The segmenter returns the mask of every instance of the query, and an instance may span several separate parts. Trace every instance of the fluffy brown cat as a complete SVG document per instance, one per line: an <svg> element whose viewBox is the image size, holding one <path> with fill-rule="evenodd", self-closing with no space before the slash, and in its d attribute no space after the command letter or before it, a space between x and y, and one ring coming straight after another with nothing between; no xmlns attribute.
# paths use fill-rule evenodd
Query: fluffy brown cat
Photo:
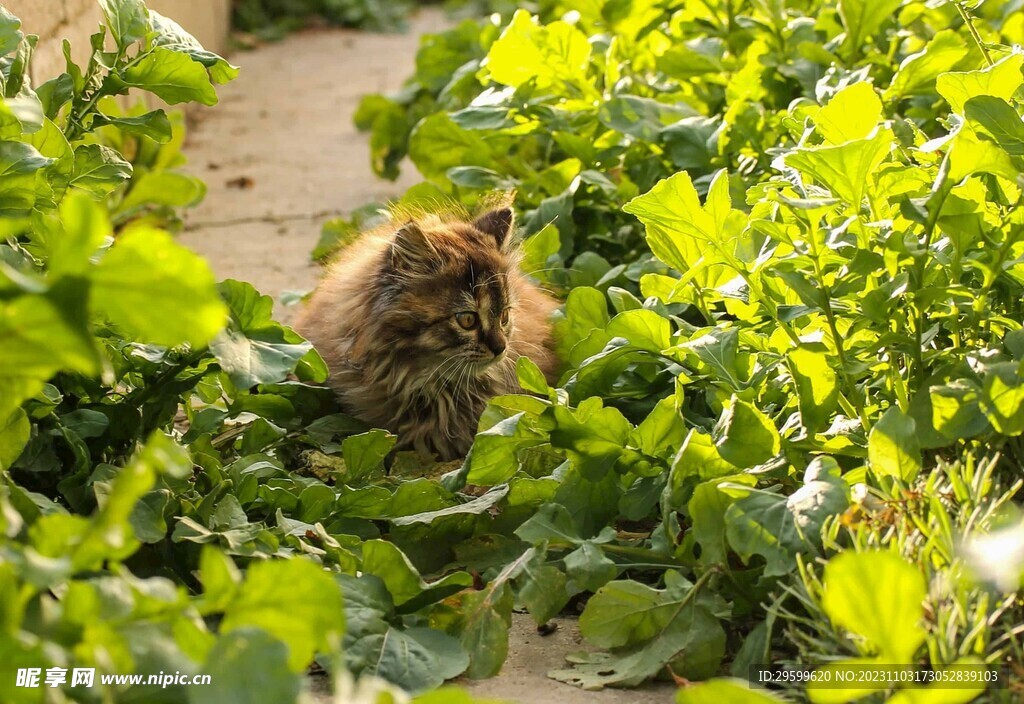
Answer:
<svg viewBox="0 0 1024 704"><path fill-rule="evenodd" d="M520 391L515 372L516 360L526 354L552 380L558 363L551 349L551 330L547 319L558 304L520 273L518 253L510 241L514 220L511 208L492 209L470 222L431 215L366 233L340 252L297 320L296 329L315 345L331 369L329 381L347 411L370 425L396 433L399 449L411 449L447 460L463 456L470 448L483 407L492 396Z"/></svg>

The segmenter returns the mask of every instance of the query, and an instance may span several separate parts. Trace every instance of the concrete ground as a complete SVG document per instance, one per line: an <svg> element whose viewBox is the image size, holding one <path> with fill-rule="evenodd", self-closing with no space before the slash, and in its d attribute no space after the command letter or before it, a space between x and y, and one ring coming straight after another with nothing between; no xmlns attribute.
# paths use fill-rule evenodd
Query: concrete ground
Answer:
<svg viewBox="0 0 1024 704"><path fill-rule="evenodd" d="M208 183L207 199L186 215L186 228L179 241L209 259L218 278L244 279L277 301L284 291L308 291L315 286L320 268L309 259L325 221L368 203L389 200L421 179L410 165L396 184L378 179L371 170L368 141L352 124L352 116L363 94L396 90L413 71L419 34L443 29L445 18L437 12L419 12L407 34L376 34L324 29L308 30L230 57L242 70L238 79L219 89L219 105L191 113L185 152L189 160L188 170ZM294 313L276 304L277 317L286 323Z"/></svg>
<svg viewBox="0 0 1024 704"><path fill-rule="evenodd" d="M216 108L196 113L186 146L190 172L204 179L210 188L205 202L188 214L180 241L208 258L218 278L245 279L278 302L285 291L308 291L316 285L318 268L309 258L324 221L369 203L398 195L420 179L410 165L396 184L377 179L370 169L368 141L352 126L352 116L362 94L393 91L412 73L419 34L443 28L445 20L438 11L421 11L406 35L381 35L338 30L310 30L232 57L243 69L238 80L220 89L221 101ZM529 616L514 615L507 665L497 677L478 682L459 681L475 695L524 704L667 704L673 701L674 687L662 684L639 690L612 690L589 692L546 678L547 671L565 666L564 655L583 648L575 620L558 619L559 628L549 636L539 636ZM287 322L295 312L276 304L277 318Z"/></svg>

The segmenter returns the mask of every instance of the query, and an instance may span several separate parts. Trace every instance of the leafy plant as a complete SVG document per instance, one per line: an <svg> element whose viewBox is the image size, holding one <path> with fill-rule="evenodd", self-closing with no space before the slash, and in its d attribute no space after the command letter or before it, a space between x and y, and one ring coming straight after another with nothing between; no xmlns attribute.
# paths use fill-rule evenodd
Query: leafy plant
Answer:
<svg viewBox="0 0 1024 704"><path fill-rule="evenodd" d="M852 2L594 3L583 8L541 2L538 14L467 23L424 41L416 76L399 98L367 97L357 119L370 128L376 168L391 174L406 153L427 180L404 196L404 206L450 198L471 206L493 188L515 188L525 230L524 267L566 298L554 328L567 371L554 388L527 359L516 368L524 393L492 400L466 461L439 466L393 450L396 438L344 415L322 383L328 370L311 345L272 318L272 301L241 281L215 283L207 265L155 226L189 199L146 200L147 183L173 161L153 145L168 135L163 112L118 114L105 98L148 87L167 102L215 102L215 85L236 70L138 0L104 0L105 22L90 62L32 89L24 77L33 42L7 12L0 19L4 107L0 111L0 227L0 589L12 598L0 634L5 688L17 667L97 667L102 672L210 672L216 686L164 691L168 701L221 701L229 692L271 702L301 701L304 669L315 659L332 672L340 697L399 698L379 677L429 701L466 696L436 689L445 678L493 676L506 659L511 612L524 609L541 625L570 605L581 605L580 631L596 652L573 654L551 676L585 687L631 686L667 673L691 680L747 673L750 664L889 656L940 669L973 657L991 666L1020 660L1020 569L1010 561L990 580L986 540L1017 546L1021 418L1021 102L1024 26L1015 4L887 3L883 12ZM680 691L681 702L742 699L734 682L716 680ZM853 596L906 625L892 633L848 607ZM906 586L885 599L860 597L863 587L887 573ZM101 692L114 701L148 697L139 684ZM334 223L319 253L363 223ZM33 701L41 690L8 688L3 701ZM774 695L744 691L747 701L774 701ZM892 694L929 702L927 691Z"/></svg>
<svg viewBox="0 0 1024 704"><path fill-rule="evenodd" d="M560 351L570 367L554 390L527 363L519 367L521 385L540 398L508 397L492 402L466 463L450 480L495 487L522 477L554 480L550 502L515 531L543 558L534 569L563 599L522 582L519 601L540 619L579 592L595 592L580 617L583 636L608 654L572 656L573 667L551 676L590 687L635 684L669 666L681 676L705 677L728 653L736 673L778 651L831 659L849 646L834 641L810 652L800 636L781 644L761 605L813 571L796 567L871 538L837 531L841 518L855 515L863 490L893 502L922 493L906 517L933 545L939 523L946 548L931 579L959 584L956 602L983 627L929 631L927 662L939 668L968 653L999 663L1015 646L1013 588L996 602L964 573L954 525L964 532L993 530L997 524L960 519L986 502L966 489L977 446L1000 454L986 463L985 476L1010 476L1019 463L1018 378L1020 199L1021 54L1010 48L1022 31L1010 4L894 4L864 15L852 3L730 3L662 7L600 3L562 19L566 6L543 3L539 19L518 11L504 27L468 23L423 41L417 74L396 97L369 96L355 122L370 131L375 169L389 177L406 153L427 180L404 195L403 203L449 198L471 205L490 189L514 189L523 215L525 269L569 294L556 328ZM818 609L807 619L792 611L794 633L829 619ZM941 460L954 487L949 490L931 471ZM1015 483L997 503L1007 504L1019 488ZM676 627L682 614L701 627ZM435 75L444 60L460 68Z"/></svg>
<svg viewBox="0 0 1024 704"><path fill-rule="evenodd" d="M404 28L406 16L412 5L405 0L234 0L232 8L232 23L235 28L271 39L281 38L285 33L304 27L315 17L334 25L372 30L394 30Z"/></svg>
<svg viewBox="0 0 1024 704"><path fill-rule="evenodd" d="M285 472L281 457L317 467L313 448L336 449L335 436L359 432L358 423L324 411L333 407L330 393L309 383L323 380L327 369L308 343L271 319L271 302L245 283L229 281L216 286L207 264L153 225L202 194L202 185L170 170L179 158L180 132L162 110L121 112L105 99L138 87L171 102L216 102L213 84L231 79L238 70L138 0L101 2L107 24L92 38L94 53L84 70L69 58L66 72L33 90L25 77L35 40L8 11L0 12L4 87L2 218L0 297L0 578L8 615L0 632L0 697L6 702L39 701L44 690L16 686L16 669L94 667L102 673L200 672L213 678L208 688L171 686L161 694L167 701L213 702L228 696L263 701L296 701L304 687L302 675L316 653L337 657L345 634L366 633L345 626L345 608L359 613L355 595L343 605L342 592L371 594L380 583L406 584L403 602L419 594L414 570L395 548L374 553L356 537L338 543L317 521L332 511L339 493L314 478ZM393 440L376 431L342 441L337 463L355 475L377 471ZM402 680L411 690L432 687L466 667L456 641L411 627L393 631L411 643L420 638L432 651L453 642L453 664ZM148 686L100 683L94 695L117 702L151 697ZM422 604L444 596L465 574L423 588ZM381 652L375 671L399 681L407 660L391 663ZM324 564L353 575L362 562L365 576L357 588L340 582ZM244 563L255 557L284 559L254 561L242 575L231 556ZM353 519L355 532L372 531L372 522ZM372 511L366 499L352 512ZM116 48L105 50L108 31ZM364 560L348 549L359 544Z"/></svg>

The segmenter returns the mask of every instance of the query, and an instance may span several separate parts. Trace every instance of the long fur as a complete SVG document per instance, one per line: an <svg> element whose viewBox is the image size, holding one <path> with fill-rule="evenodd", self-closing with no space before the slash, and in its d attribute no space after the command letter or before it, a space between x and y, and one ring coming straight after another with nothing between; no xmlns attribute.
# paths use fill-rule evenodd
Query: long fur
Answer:
<svg viewBox="0 0 1024 704"><path fill-rule="evenodd" d="M559 364L552 350L549 316L558 304L520 273L518 253L510 241L511 212L507 207L493 210L468 223L464 216L408 215L365 234L342 250L298 318L296 329L314 344L330 368L329 382L348 412L375 427L383 427L399 435L399 447L449 460L463 456L471 445L480 415L490 397L520 391L515 372L516 359L525 354L553 381ZM461 329L454 316L464 310L476 311L480 322L476 331ZM510 318L505 326L500 321L506 311Z"/></svg>

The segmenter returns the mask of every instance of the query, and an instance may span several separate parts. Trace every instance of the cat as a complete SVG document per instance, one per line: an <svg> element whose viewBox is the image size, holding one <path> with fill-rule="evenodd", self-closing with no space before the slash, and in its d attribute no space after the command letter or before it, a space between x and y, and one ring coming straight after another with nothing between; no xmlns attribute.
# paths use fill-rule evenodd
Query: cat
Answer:
<svg viewBox="0 0 1024 704"><path fill-rule="evenodd" d="M553 384L559 363L553 351L549 317L559 303L520 272L518 251L512 240L514 217L512 208L498 206L469 221L466 217L430 215L415 217L364 234L342 249L297 319L296 328L322 354L330 371L328 384L335 390L345 410L371 426L384 428L398 435L397 449L409 449L447 461L465 456L471 444L486 401L497 395L521 392L515 370L518 357L528 356Z"/></svg>

